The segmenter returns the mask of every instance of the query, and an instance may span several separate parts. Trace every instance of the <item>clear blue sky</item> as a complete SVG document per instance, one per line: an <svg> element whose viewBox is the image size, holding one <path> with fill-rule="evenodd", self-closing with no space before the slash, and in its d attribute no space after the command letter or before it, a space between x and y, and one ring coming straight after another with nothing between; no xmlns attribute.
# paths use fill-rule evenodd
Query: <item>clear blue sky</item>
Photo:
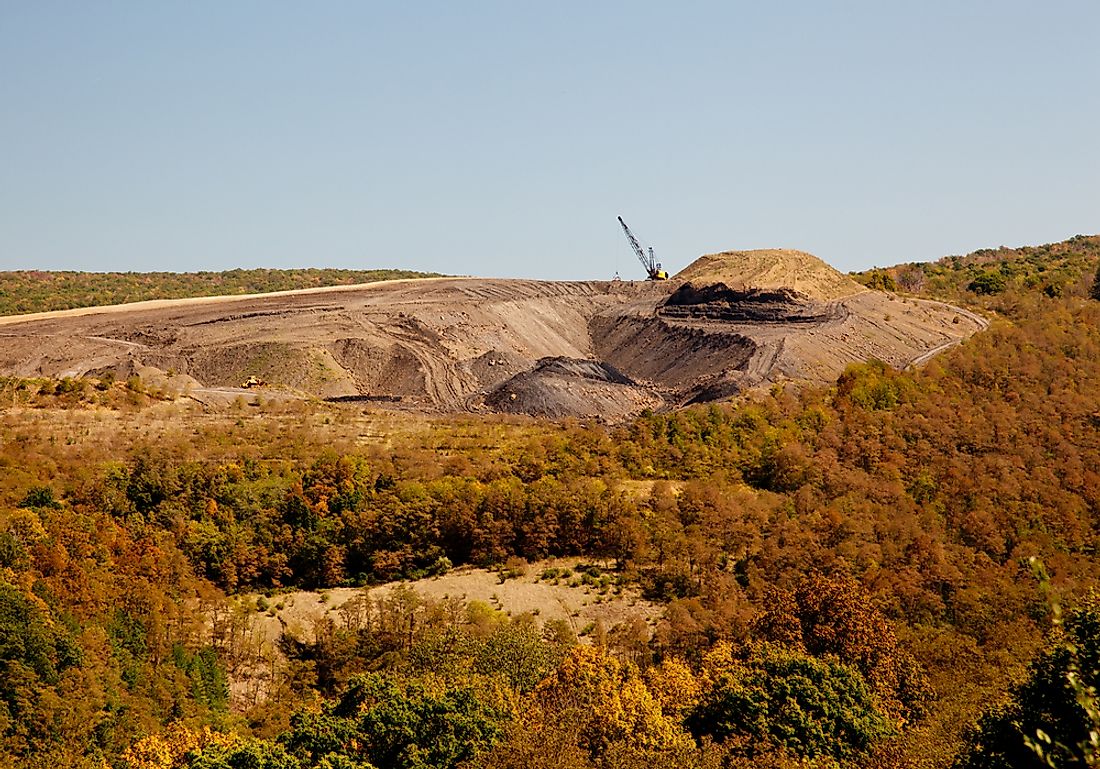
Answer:
<svg viewBox="0 0 1100 769"><path fill-rule="evenodd" d="M587 279L640 274L614 217L620 213L673 272L704 252L780 246L809 250L844 270L934 258L986 246L1042 243L1100 230L1100 1L1041 2L690 2L304 2L196 0L185 2L0 1L0 269L183 270L265 266L396 267L481 275Z"/></svg>

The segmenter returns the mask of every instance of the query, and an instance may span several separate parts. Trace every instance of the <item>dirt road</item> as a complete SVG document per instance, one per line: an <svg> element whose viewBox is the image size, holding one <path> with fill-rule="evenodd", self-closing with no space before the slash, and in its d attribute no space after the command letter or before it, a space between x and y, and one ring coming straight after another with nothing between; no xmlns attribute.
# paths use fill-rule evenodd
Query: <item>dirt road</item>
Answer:
<svg viewBox="0 0 1100 769"><path fill-rule="evenodd" d="M358 290L374 288L388 284L415 283L445 279L447 278L404 278L350 285L328 286L254 294L222 295L176 299L148 300L122 304L87 307L5 316L0 316L0 326L31 321L81 317L91 315L122 313L135 311L172 309L182 307L284 297L290 297L337 292L344 290Z"/></svg>

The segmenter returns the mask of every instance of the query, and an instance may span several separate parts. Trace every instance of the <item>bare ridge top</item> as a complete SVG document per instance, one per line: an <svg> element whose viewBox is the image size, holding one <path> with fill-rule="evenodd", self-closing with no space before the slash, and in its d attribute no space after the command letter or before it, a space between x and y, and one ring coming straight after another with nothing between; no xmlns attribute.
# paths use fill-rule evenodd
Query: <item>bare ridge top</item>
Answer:
<svg viewBox="0 0 1100 769"><path fill-rule="evenodd" d="M697 287L709 284L723 283L730 288L789 288L814 299L824 301L835 300L868 290L818 258L806 252L784 249L763 249L746 251L733 251L702 256L676 275L675 279L693 283Z"/></svg>

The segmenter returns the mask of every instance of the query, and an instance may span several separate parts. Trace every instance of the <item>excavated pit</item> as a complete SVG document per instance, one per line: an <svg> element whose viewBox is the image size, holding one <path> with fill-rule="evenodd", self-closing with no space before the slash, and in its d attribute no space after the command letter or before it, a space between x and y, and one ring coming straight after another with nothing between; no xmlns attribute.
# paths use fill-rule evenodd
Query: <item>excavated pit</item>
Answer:
<svg viewBox="0 0 1100 769"><path fill-rule="evenodd" d="M752 339L738 333L719 328L707 328L671 322L659 316L605 315L593 318L589 325L596 355L636 381L644 381L665 392L676 402L696 386L699 379L745 368L757 350L757 345Z"/></svg>
<svg viewBox="0 0 1100 769"><path fill-rule="evenodd" d="M0 318L0 375L63 377L114 371L116 376L137 373L213 408L242 396L321 398L335 402L437 413L487 410L557 418L571 416L619 420L646 409L664 409L725 398L754 386L782 380L830 383L851 363L876 357L898 367L922 361L986 326L983 319L954 307L868 291L807 253L777 251L723 253L702 258L668 283L615 281L543 281L459 278L409 280L266 295L151 302ZM245 391L238 385L254 376L268 383Z"/></svg>

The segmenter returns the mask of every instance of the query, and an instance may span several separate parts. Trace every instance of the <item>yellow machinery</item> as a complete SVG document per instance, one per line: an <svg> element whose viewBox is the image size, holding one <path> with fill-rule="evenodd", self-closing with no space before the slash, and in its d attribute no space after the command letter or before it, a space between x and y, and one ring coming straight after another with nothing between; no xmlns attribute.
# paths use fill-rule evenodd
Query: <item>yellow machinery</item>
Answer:
<svg viewBox="0 0 1100 769"><path fill-rule="evenodd" d="M646 270L648 280L667 280L669 276L667 272L662 269L662 265L656 262L653 250L650 246L647 254L640 244L637 239L623 220L619 215L618 220L632 248Z"/></svg>

